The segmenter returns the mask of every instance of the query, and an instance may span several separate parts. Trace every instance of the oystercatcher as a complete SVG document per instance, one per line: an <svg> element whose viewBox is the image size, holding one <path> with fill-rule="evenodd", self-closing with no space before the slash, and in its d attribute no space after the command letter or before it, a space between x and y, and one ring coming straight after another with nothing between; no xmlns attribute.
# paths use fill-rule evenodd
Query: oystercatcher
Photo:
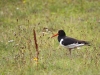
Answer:
<svg viewBox="0 0 100 75"><path fill-rule="evenodd" d="M60 46L61 45L68 48L70 53L71 56L71 50L78 47L86 45L90 46L89 42L81 40L77 40L77 39L66 36L65 32L63 31L65 30L59 30L57 34L56 34L51 37L54 37L58 35L58 41L60 42Z"/></svg>

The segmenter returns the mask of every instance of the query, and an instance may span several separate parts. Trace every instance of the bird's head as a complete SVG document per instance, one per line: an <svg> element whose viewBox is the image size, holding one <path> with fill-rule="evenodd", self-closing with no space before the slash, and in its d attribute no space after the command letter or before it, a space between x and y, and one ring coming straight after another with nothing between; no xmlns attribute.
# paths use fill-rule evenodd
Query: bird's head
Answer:
<svg viewBox="0 0 100 75"><path fill-rule="evenodd" d="M57 34L54 34L51 38L55 37L56 36L61 36L62 37L67 35L65 34L64 30L59 30Z"/></svg>

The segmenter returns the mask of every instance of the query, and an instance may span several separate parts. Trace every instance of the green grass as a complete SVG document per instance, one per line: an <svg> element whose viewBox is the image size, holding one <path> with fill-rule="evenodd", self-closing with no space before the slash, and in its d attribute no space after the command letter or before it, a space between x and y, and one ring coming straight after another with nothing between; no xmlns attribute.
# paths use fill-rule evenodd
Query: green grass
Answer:
<svg viewBox="0 0 100 75"><path fill-rule="evenodd" d="M4 0L0 0L0 75L100 75L100 38L100 1L98 0L47 0L7 0L9 1ZM64 29L67 35L68 36L73 37L78 39L90 41L91 45L90 47L85 46L80 49L81 50L76 50L76 49L72 51L72 56L66 55L66 52L68 55L69 51L64 48L60 46L57 40L57 38L49 38L54 34L60 29ZM40 54L39 53L38 67L36 62L34 59L36 56L36 52L34 42L33 33L33 29L35 28L37 36L37 40ZM49 31L44 30L45 27L47 27Z"/></svg>

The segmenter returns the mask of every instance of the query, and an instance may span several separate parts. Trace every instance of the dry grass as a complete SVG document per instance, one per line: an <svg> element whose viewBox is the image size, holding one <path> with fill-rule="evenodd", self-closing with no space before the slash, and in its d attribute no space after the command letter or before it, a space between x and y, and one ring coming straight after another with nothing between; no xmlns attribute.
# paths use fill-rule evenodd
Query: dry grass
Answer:
<svg viewBox="0 0 100 75"><path fill-rule="evenodd" d="M0 74L3 75L54 75L99 75L100 65L100 38L99 40L100 34L100 15L99 17L100 11L100 1L98 0L94 1L90 0L85 1L83 0L55 0L36 0L38 1L32 0L16 0L18 1L12 0L7 1L3 0L0 0L0 51ZM59 29L64 29L67 35L75 38L90 41L91 45L90 47L82 47L81 50L73 50L71 60L69 55L65 54L69 52L64 48L60 47L57 38L50 38L55 32L56 34ZM36 51L34 40L33 29L35 28L37 38L38 50ZM37 58L39 58L37 64ZM39 50L39 54L38 56L38 52ZM37 69L37 65L38 63L38 67Z"/></svg>

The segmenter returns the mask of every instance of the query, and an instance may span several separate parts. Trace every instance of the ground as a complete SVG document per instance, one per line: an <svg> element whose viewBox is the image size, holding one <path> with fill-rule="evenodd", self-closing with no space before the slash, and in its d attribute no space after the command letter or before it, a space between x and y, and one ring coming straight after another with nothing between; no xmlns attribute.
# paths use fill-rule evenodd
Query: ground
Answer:
<svg viewBox="0 0 100 75"><path fill-rule="evenodd" d="M36 0L7 0L9 1L4 0L0 0L0 75L100 75L100 46L100 0ZM78 49L73 50L71 56L69 55L69 51L61 46L59 46L59 41L58 43L57 37L53 38L49 38L54 34L57 33L59 29L63 29L66 33L66 35L75 38L82 40L85 40L90 42L91 46L85 46L78 50ZM34 42L34 38L33 29L35 29L36 33L37 41L39 52L39 59L36 58L36 51Z"/></svg>

